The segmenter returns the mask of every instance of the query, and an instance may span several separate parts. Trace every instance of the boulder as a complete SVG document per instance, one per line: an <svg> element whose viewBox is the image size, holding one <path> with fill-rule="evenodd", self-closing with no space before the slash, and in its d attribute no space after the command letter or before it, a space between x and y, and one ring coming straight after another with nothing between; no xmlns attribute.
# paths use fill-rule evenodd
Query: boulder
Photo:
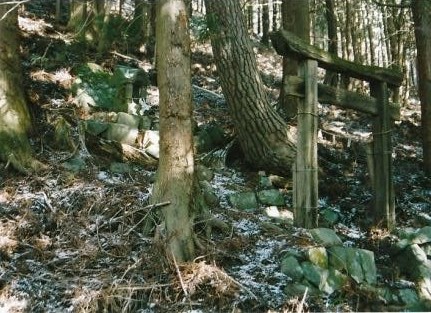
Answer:
<svg viewBox="0 0 431 313"><path fill-rule="evenodd" d="M319 290L323 291L327 281L327 279L329 275L329 271L313 264L310 262L306 261L301 263L301 265L303 272L304 276L306 279L308 281L314 286L318 288Z"/></svg>
<svg viewBox="0 0 431 313"><path fill-rule="evenodd" d="M351 248L345 248L346 249L347 263L346 261L348 275L359 284L364 282L365 280L364 273L362 269L361 259L359 251L359 249Z"/></svg>
<svg viewBox="0 0 431 313"><path fill-rule="evenodd" d="M280 191L276 189L265 189L267 190L262 190L258 192L257 193L257 197L260 203L267 205L280 206L284 206L285 204L284 198Z"/></svg>
<svg viewBox="0 0 431 313"><path fill-rule="evenodd" d="M139 116L130 114L123 112L119 112L118 115L117 119L117 123L120 124L126 125L132 128L139 128L140 123L141 119Z"/></svg>
<svg viewBox="0 0 431 313"><path fill-rule="evenodd" d="M137 128L133 128L126 125L114 123L109 123L107 129L105 133L105 137L106 139L122 143L127 144L132 146L137 144L138 133L138 129Z"/></svg>
<svg viewBox="0 0 431 313"><path fill-rule="evenodd" d="M159 135L159 131L150 130L146 130L144 134L141 144L141 148L147 153L157 159L159 158L159 152L160 154L159 147L159 139L160 141Z"/></svg>
<svg viewBox="0 0 431 313"><path fill-rule="evenodd" d="M319 225L326 227L330 227L336 224L340 218L339 213L331 209L327 208L328 209L321 210L319 214Z"/></svg>
<svg viewBox="0 0 431 313"><path fill-rule="evenodd" d="M416 233L411 241L414 244L422 244L426 243L431 242L431 226L426 226L422 228Z"/></svg>
<svg viewBox="0 0 431 313"><path fill-rule="evenodd" d="M328 269L328 257L326 249L323 247L314 247L309 249L308 250L307 252L308 256L308 260L313 264L322 268Z"/></svg>
<svg viewBox="0 0 431 313"><path fill-rule="evenodd" d="M304 275L303 270L300 264L297 259L293 256L287 256L282 260L281 265L281 272L286 275L293 279L294 281L298 281L301 280Z"/></svg>
<svg viewBox="0 0 431 313"><path fill-rule="evenodd" d="M365 281L370 284L375 284L377 281L377 271L375 263L374 254L373 252L368 250L362 249L357 249L358 253L360 257L360 261Z"/></svg>
<svg viewBox="0 0 431 313"><path fill-rule="evenodd" d="M330 266L340 271L346 271L347 269L347 255L346 248L342 246L333 246L328 249L328 256L329 266Z"/></svg>
<svg viewBox="0 0 431 313"><path fill-rule="evenodd" d="M311 235L316 242L320 245L327 247L342 245L342 241L341 240L332 229L326 228L316 228L310 230Z"/></svg>
<svg viewBox="0 0 431 313"><path fill-rule="evenodd" d="M242 193L238 193L229 195L228 199L230 204L237 209L242 210L251 211L255 211L258 207L256 196L254 192L240 192Z"/></svg>
<svg viewBox="0 0 431 313"><path fill-rule="evenodd" d="M86 131L91 134L95 136L97 136L106 131L108 127L108 123L95 120L87 120L85 123Z"/></svg>
<svg viewBox="0 0 431 313"><path fill-rule="evenodd" d="M323 287L323 291L327 294L331 294L336 291L340 290L349 284L349 277L346 275L335 269L331 268L329 270L328 278L327 278L325 286Z"/></svg>

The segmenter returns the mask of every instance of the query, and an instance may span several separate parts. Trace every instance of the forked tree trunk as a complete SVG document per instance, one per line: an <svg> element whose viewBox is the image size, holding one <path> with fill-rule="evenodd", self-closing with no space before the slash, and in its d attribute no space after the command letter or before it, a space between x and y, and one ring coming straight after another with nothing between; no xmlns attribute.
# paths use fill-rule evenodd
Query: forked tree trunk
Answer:
<svg viewBox="0 0 431 313"><path fill-rule="evenodd" d="M426 173L431 176L431 2L422 0L412 0L412 10L415 27L415 32L417 51L417 59L419 82L419 95L421 103L421 116L422 128L423 150L424 168Z"/></svg>
<svg viewBox="0 0 431 313"><path fill-rule="evenodd" d="M30 116L27 107L22 87L21 69L19 55L19 46L17 16L17 9L10 11L14 4L10 2L6 4L7 0L0 0L0 17L5 17L0 19L0 125L0 159L11 164L15 168L20 171L25 173L35 170L40 169L42 165L32 158L30 145L27 136L27 132L31 125Z"/></svg>
<svg viewBox="0 0 431 313"><path fill-rule="evenodd" d="M174 257L177 262L182 262L192 260L194 256L193 225L193 208L194 162L192 124L192 107L190 61L191 55L187 13L188 7L184 0L158 0L157 7L156 42L158 83L160 94L160 156L156 182L154 187L152 203L169 202L171 203L163 209L164 225L162 232L167 248L168 259Z"/></svg>
<svg viewBox="0 0 431 313"><path fill-rule="evenodd" d="M215 20L210 25L215 25L212 30L212 46L218 74L220 78L223 91L229 106L230 113L235 123L240 145L244 152L246 161L256 168L265 169L273 172L286 174L290 172L296 150L294 141L288 133L288 126L270 104L261 78L259 74L255 57L248 35L241 10L240 1L234 0L217 1L213 0L206 0L207 16Z"/></svg>

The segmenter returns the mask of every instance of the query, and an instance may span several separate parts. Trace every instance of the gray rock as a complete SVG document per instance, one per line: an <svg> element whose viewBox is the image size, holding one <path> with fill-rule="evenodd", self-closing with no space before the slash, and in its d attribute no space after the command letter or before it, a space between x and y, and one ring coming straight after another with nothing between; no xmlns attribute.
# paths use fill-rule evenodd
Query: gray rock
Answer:
<svg viewBox="0 0 431 313"><path fill-rule="evenodd" d="M145 152L157 159L159 158L159 152L160 154L159 145L159 139L160 141L159 135L159 131L150 130L146 130L144 134L141 145Z"/></svg>
<svg viewBox="0 0 431 313"><path fill-rule="evenodd" d="M361 259L359 251L359 249L351 248L345 248L346 249L347 263L347 271L348 275L354 279L359 284L365 281L365 279L361 264Z"/></svg>
<svg viewBox="0 0 431 313"><path fill-rule="evenodd" d="M342 245L342 241L341 240L332 229L326 228L316 228L310 230L311 235L316 242L321 245L325 247L329 247L338 245Z"/></svg>
<svg viewBox="0 0 431 313"><path fill-rule="evenodd" d="M426 243L431 242L431 226L426 226L422 228L415 234L415 235L411 242L414 244L422 244Z"/></svg>
<svg viewBox="0 0 431 313"><path fill-rule="evenodd" d="M376 293L378 297L386 303L395 303L399 302L399 298L398 297L391 288L387 287L377 287L376 289Z"/></svg>
<svg viewBox="0 0 431 313"><path fill-rule="evenodd" d="M202 190L205 201L205 202L208 206L213 207L218 206L219 202L219 200L213 188L209 182L207 181L201 181L199 183Z"/></svg>
<svg viewBox="0 0 431 313"><path fill-rule="evenodd" d="M283 259L281 263L281 272L288 276L294 280L297 281L301 280L303 276L303 272L302 268L297 259L293 256L288 256Z"/></svg>
<svg viewBox="0 0 431 313"><path fill-rule="evenodd" d="M427 257L431 257L431 245L430 243L426 243L428 244L421 245L421 249L426 253Z"/></svg>
<svg viewBox="0 0 431 313"><path fill-rule="evenodd" d="M419 302L419 298L417 292L414 290L409 288L407 289L401 289L398 291L398 295L401 302L406 305L409 306L417 304Z"/></svg>
<svg viewBox="0 0 431 313"><path fill-rule="evenodd" d="M431 278L429 277L425 277L417 281L417 288L419 295L420 298L427 301L431 301Z"/></svg>
<svg viewBox="0 0 431 313"><path fill-rule="evenodd" d="M129 164L125 163L114 162L110 164L110 170L112 173L123 174L129 173L131 172L131 168Z"/></svg>
<svg viewBox="0 0 431 313"><path fill-rule="evenodd" d="M86 131L91 134L95 136L97 136L106 131L108 127L108 123L94 120L87 120L85 123Z"/></svg>
<svg viewBox="0 0 431 313"><path fill-rule="evenodd" d="M410 269L413 267L417 266L427 261L427 256L424 250L422 250L418 244L414 244L407 246L402 253L399 258L402 262L405 268Z"/></svg>
<svg viewBox="0 0 431 313"><path fill-rule="evenodd" d="M75 157L62 164L64 168L70 171L75 173L85 169L86 165L85 161L82 159L78 157Z"/></svg>
<svg viewBox="0 0 431 313"><path fill-rule="evenodd" d="M340 290L344 287L349 284L349 280L348 276L335 269L331 268L330 267L328 277L325 285L323 289L324 293L331 294L336 291Z"/></svg>
<svg viewBox="0 0 431 313"><path fill-rule="evenodd" d="M228 199L230 204L237 209L242 210L251 211L255 211L258 207L256 196L254 192L240 192L242 193L238 193L229 195Z"/></svg>
<svg viewBox="0 0 431 313"><path fill-rule="evenodd" d="M117 123L120 124L126 125L132 128L139 128L140 123L141 119L139 116L126 113L122 112L119 112L118 115L117 119Z"/></svg>
<svg viewBox="0 0 431 313"><path fill-rule="evenodd" d="M417 228L414 228L409 227L405 228L402 228L398 230L398 236L401 240L405 239L411 242L411 241L416 235L418 231Z"/></svg>
<svg viewBox="0 0 431 313"><path fill-rule="evenodd" d="M309 282L320 290L324 290L324 289L329 273L328 269L324 269L311 263L306 261L301 264L304 276Z"/></svg>
<svg viewBox="0 0 431 313"><path fill-rule="evenodd" d="M205 166L201 164L198 164L196 168L197 177L199 181L211 181L214 177L214 173L212 170Z"/></svg>
<svg viewBox="0 0 431 313"><path fill-rule="evenodd" d="M130 145L136 145L138 136L138 129L136 128L132 128L126 125L114 123L109 123L105 134L105 138L109 140L111 140Z"/></svg>
<svg viewBox="0 0 431 313"><path fill-rule="evenodd" d="M258 192L257 191L257 195L259 202L265 205L284 206L285 204L284 198L280 191L276 189L270 189L266 190L262 190Z"/></svg>
<svg viewBox="0 0 431 313"><path fill-rule="evenodd" d="M309 249L308 250L307 252L308 256L308 260L313 264L322 268L328 269L328 257L326 249L323 247L314 247Z"/></svg>
<svg viewBox="0 0 431 313"><path fill-rule="evenodd" d="M358 253L360 257L360 261L364 277L366 282L370 284L375 284L377 281L377 271L375 263L374 254L373 252L368 250L362 249L357 249Z"/></svg>
<svg viewBox="0 0 431 313"><path fill-rule="evenodd" d="M346 248L342 246L333 246L328 249L328 256L329 266L333 267L333 268L343 272L347 270L347 255Z"/></svg>
<svg viewBox="0 0 431 313"><path fill-rule="evenodd" d="M319 214L319 225L326 227L330 227L336 224L340 218L338 212L335 211L331 209L323 209L325 210L321 210Z"/></svg>
<svg viewBox="0 0 431 313"><path fill-rule="evenodd" d="M260 172L259 173L259 179L258 186L259 190L270 189L274 188L269 177L264 174L266 173L262 171Z"/></svg>
<svg viewBox="0 0 431 313"><path fill-rule="evenodd" d="M296 283L295 283L287 285L284 289L284 293L290 298L297 298L302 299L305 295L310 296L314 296L319 294L319 290L312 286L310 286L306 284Z"/></svg>

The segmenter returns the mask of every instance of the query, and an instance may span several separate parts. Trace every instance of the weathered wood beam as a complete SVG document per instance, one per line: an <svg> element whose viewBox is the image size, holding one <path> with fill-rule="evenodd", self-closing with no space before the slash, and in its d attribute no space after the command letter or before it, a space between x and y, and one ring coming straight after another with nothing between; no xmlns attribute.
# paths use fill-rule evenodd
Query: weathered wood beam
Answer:
<svg viewBox="0 0 431 313"><path fill-rule="evenodd" d="M392 149L391 138L392 124L388 113L388 89L386 83L371 83L371 94L377 99L379 114L374 118L373 129L373 139L374 179L373 183L374 189L374 208L373 212L374 218L374 225L392 230L395 226L396 222L395 217L395 198L392 175Z"/></svg>
<svg viewBox="0 0 431 313"><path fill-rule="evenodd" d="M270 34L272 43L277 53L284 56L293 57L300 59L312 59L317 61L320 67L332 71L345 74L351 77L371 82L374 81L384 82L393 87L399 87L401 84L403 79L403 75L400 71L373 66L367 66L344 60L325 51L314 46L308 44L295 35L284 30L280 30Z"/></svg>
<svg viewBox="0 0 431 313"><path fill-rule="evenodd" d="M317 62L314 60L306 60L299 65L305 82L305 97L299 102L298 109L298 128L297 151L296 161L293 166L294 185L293 190L294 216L294 224L299 227L309 228L313 228L317 227L318 221L318 171L317 148L318 115L317 108Z"/></svg>
<svg viewBox="0 0 431 313"><path fill-rule="evenodd" d="M361 112L370 114L374 116L378 115L378 107L376 98L334 87L319 83L318 86L318 100L320 103L334 105L344 108L351 109ZM304 80L297 76L288 76L288 83L284 85L286 89L284 91L286 95L296 96L303 98L304 96ZM389 101L389 115L392 120L400 120L400 106Z"/></svg>

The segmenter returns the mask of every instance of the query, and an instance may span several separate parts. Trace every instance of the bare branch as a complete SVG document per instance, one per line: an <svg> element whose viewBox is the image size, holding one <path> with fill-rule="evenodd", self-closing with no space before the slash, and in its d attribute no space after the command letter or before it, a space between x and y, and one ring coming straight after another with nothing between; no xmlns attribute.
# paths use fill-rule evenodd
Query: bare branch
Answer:
<svg viewBox="0 0 431 313"><path fill-rule="evenodd" d="M0 3L0 5L10 5L14 4L14 6L9 9L0 19L0 21L6 18L7 15L14 10L20 5L24 3L31 1L29 0L23 0L21 1L12 1Z"/></svg>

